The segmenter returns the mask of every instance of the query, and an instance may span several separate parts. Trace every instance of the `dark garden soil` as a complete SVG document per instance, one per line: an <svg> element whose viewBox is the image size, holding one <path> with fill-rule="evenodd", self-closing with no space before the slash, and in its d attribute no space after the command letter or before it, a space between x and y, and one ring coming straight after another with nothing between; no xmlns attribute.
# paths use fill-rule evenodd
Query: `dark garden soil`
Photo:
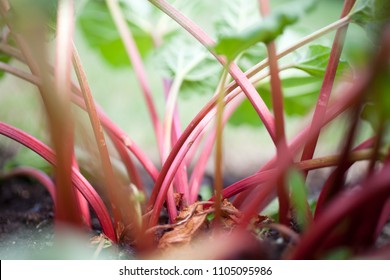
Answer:
<svg viewBox="0 0 390 280"><path fill-rule="evenodd" d="M0 181L0 259L26 259L43 257L47 256L46 252L52 248L54 243L53 208L53 203L49 194L44 187L32 181L22 178L15 178L2 181ZM262 241L256 240L252 251L238 252L233 256L226 256L230 259L279 259L282 255L284 250L291 245L290 240L283 238L276 230L269 230L262 237ZM390 226L386 226L378 240L378 245L390 244ZM117 252L115 258L123 258L132 257L129 253L129 248L123 248ZM99 224L94 217L93 222L94 231L89 236L99 236ZM112 255L107 258L114 258Z"/></svg>
<svg viewBox="0 0 390 280"><path fill-rule="evenodd" d="M36 183L23 179L17 178L0 182L0 255L1 259L18 258L23 256L25 252L38 252L44 250L53 245L53 216L54 216L52 199L44 187Z"/></svg>

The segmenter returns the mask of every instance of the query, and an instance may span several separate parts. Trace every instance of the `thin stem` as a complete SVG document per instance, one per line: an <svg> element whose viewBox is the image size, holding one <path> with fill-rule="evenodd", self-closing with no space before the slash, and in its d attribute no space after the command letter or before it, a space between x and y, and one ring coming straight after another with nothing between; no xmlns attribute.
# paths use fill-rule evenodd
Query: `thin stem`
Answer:
<svg viewBox="0 0 390 280"><path fill-rule="evenodd" d="M103 179L105 183L106 189L108 193L114 217L114 222L116 229L122 221L121 210L117 208L120 206L119 201L117 197L118 193L117 191L118 187L119 187L113 171L109 153L107 147L102 127L99 119L97 113L93 99L87 80L86 75L82 67L81 61L75 46L73 46L73 62L75 71L80 85L84 100L90 120L94 133L96 142L98 147L102 170L103 172Z"/></svg>
<svg viewBox="0 0 390 280"><path fill-rule="evenodd" d="M175 110L177 98L179 93L180 88L183 78L181 75L177 75L174 80L170 88L167 98L163 126L163 137L162 158L162 162L165 162L171 150L172 138L172 134L173 118ZM169 216L171 221L174 221L177 215L176 204L175 206L174 197L173 184L171 184L170 188L167 195L167 203ZM177 192L184 194L185 192L181 186L177 185L176 188ZM187 194L186 197L187 200Z"/></svg>
<svg viewBox="0 0 390 280"><path fill-rule="evenodd" d="M122 143L112 132L108 131L108 134L116 148L126 169L129 176L130 182L136 186L140 191L145 192L144 185L138 172L137 171L136 167L126 148Z"/></svg>
<svg viewBox="0 0 390 280"><path fill-rule="evenodd" d="M154 129L158 146L160 151L162 151L162 129L161 125L153 99L150 87L146 77L146 72L139 52L131 31L129 28L123 15L117 0L105 0L108 6L111 13L113 19L120 34L122 40L124 44L128 55L132 63L147 105Z"/></svg>
<svg viewBox="0 0 390 280"><path fill-rule="evenodd" d="M223 125L223 113L225 104L224 101L224 88L228 75L227 69L224 69L220 81L219 85L218 94L216 118L216 126L215 131L216 135L215 154L214 188L215 194L215 220L218 224L220 222L221 214L222 199L223 179Z"/></svg>
<svg viewBox="0 0 390 280"><path fill-rule="evenodd" d="M0 42L0 50L5 53L17 59L22 62L26 63L25 59L22 53L17 49L3 42Z"/></svg>
<svg viewBox="0 0 390 280"><path fill-rule="evenodd" d="M277 153L277 159L279 161L286 157L292 160L287 147L287 143L285 134L284 119L284 114L283 95L281 81L279 76L278 61L276 55L276 47L274 42L270 42L267 46L271 83L271 95L275 119L275 133ZM290 224L289 215L290 207L289 196L283 175L278 182L277 189L279 204L279 220L281 224L288 225ZM267 0L259 0L260 9L263 16L268 16L270 12L269 1Z"/></svg>
<svg viewBox="0 0 390 280"><path fill-rule="evenodd" d="M164 118L163 127L163 133L164 137L163 144L163 151L162 160L164 163L169 154L171 149L172 137L172 132L173 120L178 96L185 74L177 74L174 79L168 93L166 97L166 102Z"/></svg>
<svg viewBox="0 0 390 280"><path fill-rule="evenodd" d="M190 193L191 203L195 202L198 197L200 186L206 167L206 165L212 152L216 137L216 130L212 130L204 142L202 149L191 176L189 185L190 189ZM240 96L228 105L225 109L223 123L224 126L228 120L238 106L245 100L245 96Z"/></svg>
<svg viewBox="0 0 390 280"><path fill-rule="evenodd" d="M168 157L171 150L172 138L173 129L172 131L173 121L173 116L174 116L177 99L179 92L183 79L183 75L177 75L174 80L167 95L166 107L165 110L163 126L163 136L162 157L161 155L163 164ZM175 203L174 196L173 184L171 184L167 194L167 205L169 217L171 222L173 222L177 215L177 211ZM183 194L188 191L184 191L182 186L177 185L176 188L177 192ZM186 201L187 200L188 193L185 197Z"/></svg>
<svg viewBox="0 0 390 280"><path fill-rule="evenodd" d="M54 81L57 94L58 94L59 102L69 107L71 103L71 88L72 82L71 75L72 65L71 61L72 53L72 42L74 27L74 22L73 15L74 5L73 0L63 0L59 2L57 21L56 38L55 66L54 71ZM79 207L84 221L87 225L90 225L90 219L91 219L87 202L80 192L76 191L78 198ZM66 133L71 137L68 137L68 141L64 141L63 145L67 147L66 151L70 152L72 160L75 160L74 149L73 120L69 118L69 131ZM79 168L76 163L75 167Z"/></svg>
<svg viewBox="0 0 390 280"><path fill-rule="evenodd" d="M7 72L21 79L31 83L38 86L39 87L41 86L41 82L39 78L31 74L12 66L6 63L0 61L0 70Z"/></svg>
<svg viewBox="0 0 390 280"><path fill-rule="evenodd" d="M326 108L328 104L330 98L338 67L345 40L346 32L347 34L348 25L347 25L337 30L333 44L328 64L326 70L319 97L316 106L312 120L312 127L315 127L317 124L322 122L325 116L326 112ZM311 141L306 143L303 151L301 159L303 160L312 159L319 137L318 133ZM354 4L356 0L346 0L341 14L341 19L348 15Z"/></svg>
<svg viewBox="0 0 390 280"><path fill-rule="evenodd" d="M241 180L227 187L223 191L223 198L229 198L233 196L249 189L257 187L263 184L277 175L277 171L276 167L272 169L266 170L255 174ZM340 155L330 155L332 156L327 156L295 163L295 167L300 170L305 171L313 170L328 167L337 166L340 159ZM367 160L371 157L373 152L372 149L365 149L367 150L356 151L349 154L348 160L352 163L359 161ZM214 201L213 197L210 201Z"/></svg>

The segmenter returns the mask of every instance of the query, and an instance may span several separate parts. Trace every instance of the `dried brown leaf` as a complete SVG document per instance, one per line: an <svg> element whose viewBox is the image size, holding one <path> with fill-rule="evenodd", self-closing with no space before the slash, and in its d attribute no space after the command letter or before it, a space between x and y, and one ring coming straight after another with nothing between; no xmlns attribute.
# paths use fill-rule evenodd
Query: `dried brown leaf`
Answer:
<svg viewBox="0 0 390 280"><path fill-rule="evenodd" d="M177 223L178 222L186 220L184 223L180 223L174 227L172 231L166 232L159 241L158 248L161 249L165 249L169 248L173 246L181 246L189 244L196 236L200 231L201 228L205 225L207 213L203 212L203 207L202 207L196 203L182 210L176 219Z"/></svg>

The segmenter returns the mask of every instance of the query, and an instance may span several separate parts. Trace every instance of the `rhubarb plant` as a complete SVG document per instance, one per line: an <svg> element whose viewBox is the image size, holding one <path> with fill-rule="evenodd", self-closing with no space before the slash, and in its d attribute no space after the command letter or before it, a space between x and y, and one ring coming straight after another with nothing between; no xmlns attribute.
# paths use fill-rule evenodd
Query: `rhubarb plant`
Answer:
<svg viewBox="0 0 390 280"><path fill-rule="evenodd" d="M116 0L95 1L49 0L35 2L0 0L1 22L0 79L10 74L35 86L46 120L41 135L32 135L0 119L0 134L18 142L37 154L53 166L53 171L33 166L12 168L26 163L14 159L0 175L3 180L16 176L30 176L47 188L55 206L56 230L60 236L64 224L80 231L91 228L91 208L99 221L103 237L132 250L136 257L172 257L179 250L205 258L228 258L257 247L249 244L272 244L271 231L283 239L284 248L278 258L292 259L357 258L373 255L380 258L389 254L388 245L378 249L378 238L390 217L389 156L388 129L390 38L390 17L388 0L345 0L340 10L340 18L317 30L298 24L316 11L316 1L231 1L219 0L215 3L157 0L142 1ZM75 34L81 35L89 47L106 62L107 70L132 69L135 82L129 85L143 100L152 132L141 131L153 135L157 155L151 159L127 131L114 122L98 103L94 91L94 80L88 78L90 69L85 68ZM246 174L226 185L224 167L228 161L225 129L243 127L258 133L273 146L269 149L273 156L258 162L253 174ZM366 62L357 61L343 50L350 40L349 28L361 26L367 34L364 42L370 42ZM336 151L322 147L329 126L337 127L340 135L329 137ZM312 189L314 170L333 168L319 179L321 186L316 193ZM347 180L358 161L368 163L357 178ZM244 136L239 144L256 153L262 142L248 144ZM202 183L211 171L213 182L206 186L211 197L205 197ZM199 100L192 112L183 112L183 102ZM260 258L276 256L265 249L256 256ZM80 124L89 127L81 135L75 132ZM124 98L113 92L107 92L111 99ZM135 117L129 112L125 117L131 122ZM223 252L213 248L230 247ZM79 138L89 145L79 145ZM236 157L246 157L233 150ZM92 159L87 165L82 157Z"/></svg>

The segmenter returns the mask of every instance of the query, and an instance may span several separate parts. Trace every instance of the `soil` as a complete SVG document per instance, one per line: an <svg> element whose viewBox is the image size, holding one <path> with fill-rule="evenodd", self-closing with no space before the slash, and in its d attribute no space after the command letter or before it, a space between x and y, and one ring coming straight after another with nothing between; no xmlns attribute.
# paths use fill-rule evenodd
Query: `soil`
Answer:
<svg viewBox="0 0 390 280"><path fill-rule="evenodd" d="M44 187L37 183L23 178L15 178L2 181L0 181L0 259L31 259L42 258L46 259L57 258L67 258L74 259L91 258L97 246L91 247L89 240L83 240L83 247L91 249L87 255L83 255L86 251L64 255L64 246L60 249L53 246L54 242L54 232L53 219L54 215L53 202L49 194ZM226 256L231 259L280 259L284 251L289 246L290 241L284 238L275 230L269 230L263 237L262 241L257 240L253 246L253 250L240 252L233 256ZM119 250L112 245L111 251L107 251L99 257L106 259L132 258L132 248L122 248ZM377 243L378 247L390 243L390 222L384 229ZM93 227L93 231L89 233L89 237L95 236L99 236L100 230L97 219L93 217L92 221ZM48 255L49 251L56 251L57 255ZM73 250L81 244L76 243L69 251ZM61 254L59 256L57 250L60 250ZM262 252L260 256L258 252Z"/></svg>
<svg viewBox="0 0 390 280"><path fill-rule="evenodd" d="M32 252L37 253L43 251L52 246L54 234L53 227L53 219L54 215L53 208L53 202L49 194L42 185L24 179L17 178L0 182L0 258L5 259L24 258L22 257Z"/></svg>

